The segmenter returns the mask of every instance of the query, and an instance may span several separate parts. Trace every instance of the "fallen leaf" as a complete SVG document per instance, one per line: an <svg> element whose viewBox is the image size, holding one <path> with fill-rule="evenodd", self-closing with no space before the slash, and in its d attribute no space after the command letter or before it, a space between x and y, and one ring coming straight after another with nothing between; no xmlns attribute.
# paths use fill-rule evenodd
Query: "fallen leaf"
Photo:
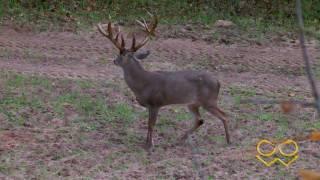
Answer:
<svg viewBox="0 0 320 180"><path fill-rule="evenodd" d="M280 105L282 110L284 113L288 113L292 112L295 108L295 104L292 103L287 101L283 101Z"/></svg>
<svg viewBox="0 0 320 180"><path fill-rule="evenodd" d="M296 94L292 92L287 95L290 97L294 97L295 95Z"/></svg>
<svg viewBox="0 0 320 180"><path fill-rule="evenodd" d="M320 132L316 131L314 132L312 132L309 138L311 141L320 141Z"/></svg>
<svg viewBox="0 0 320 180"><path fill-rule="evenodd" d="M316 172L309 170L302 169L300 170L299 171L299 175L302 179L303 180L320 180L320 172Z"/></svg>

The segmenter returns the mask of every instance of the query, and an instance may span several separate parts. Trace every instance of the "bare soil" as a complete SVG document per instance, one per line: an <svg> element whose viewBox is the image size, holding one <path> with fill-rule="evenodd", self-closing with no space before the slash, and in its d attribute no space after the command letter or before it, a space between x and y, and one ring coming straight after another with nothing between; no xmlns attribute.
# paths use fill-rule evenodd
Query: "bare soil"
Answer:
<svg viewBox="0 0 320 180"><path fill-rule="evenodd" d="M171 70L194 69L212 72L222 82L221 99L220 104L230 117L232 145L225 145L222 123L209 115L205 113L205 123L191 140L196 148L191 148L187 145L177 146L173 144L175 138L191 126L191 120L173 122L164 133L157 132L155 136L156 148L149 154L141 149L141 145L145 140L147 121L146 117L136 122L126 131L119 127L107 127L91 132L83 132L84 141L77 140L76 135L72 135L74 139L67 139L68 132L61 132L57 130L64 126L70 127L65 119L52 121L47 127L43 124L20 128L12 127L0 131L0 156L9 156L10 152L18 152L19 147L22 143L24 152L19 152L21 159L15 159L16 170L14 175L0 173L0 178L9 179L17 179L49 177L60 177L70 179L76 179L88 177L95 179L155 179L159 178L180 179L197 179L201 177L219 179L294 179L297 175L298 169L306 168L320 171L320 146L319 142L304 141L300 143L299 159L286 169L278 164L268 168L256 160L255 144L262 138L274 139L278 131L279 122L258 120L259 114L267 113L282 114L277 106L256 106L237 104L234 99L240 91L254 91L255 97L280 98L284 99L297 98L305 100L312 100L309 85L303 69L304 65L301 55L301 50L296 40L290 40L265 44L257 44L238 41L226 44L219 41L208 42L202 39L174 36L163 36L149 43L144 49L150 49L152 54L143 62L143 66L150 70ZM121 69L112 64L112 60L117 54L116 49L94 29L88 32L43 32L39 33L18 31L9 26L1 26L0 31L0 69L28 75L42 76L54 79L82 79L102 83L106 81L119 82L124 91L128 91L123 81ZM315 110L298 108L292 113L283 115L287 120L288 127L284 134L284 138L305 133L309 131L305 123L318 123L318 119L314 118ZM320 50L315 42L310 41L307 45L310 58L315 68L319 65ZM117 92L116 88L110 87L116 101L125 101L131 104L137 111L144 111L139 109L132 95L126 96ZM74 156L63 157L57 160L53 157L62 154L75 147L85 149L89 152L86 157ZM134 134L136 145L130 145L122 143L124 133ZM34 176L39 173L41 165L35 163L40 163L51 171L58 171L53 175ZM163 113L170 117L173 107L164 108ZM104 164L111 159L115 162L114 166ZM18 168L20 160L27 170ZM0 122L6 122L5 118L0 114ZM4 162L6 157L1 157Z"/></svg>

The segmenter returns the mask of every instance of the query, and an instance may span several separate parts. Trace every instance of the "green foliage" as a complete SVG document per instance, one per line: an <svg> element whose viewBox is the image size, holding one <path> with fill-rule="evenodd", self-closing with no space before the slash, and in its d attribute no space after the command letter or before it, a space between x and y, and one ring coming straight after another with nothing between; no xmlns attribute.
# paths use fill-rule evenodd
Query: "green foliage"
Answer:
<svg viewBox="0 0 320 180"><path fill-rule="evenodd" d="M250 22L248 21L242 22L242 18L251 20L255 23L261 23L276 26L291 25L295 25L295 1L287 0L262 0L264 1L256 0L199 0L191 1L179 0L175 1L169 0L117 0L119 1L111 0L55 0L51 1L47 0L10 0L1 2L0 13L0 17L13 19L27 22L31 21L38 22L52 22L73 23L81 26L87 23L94 23L98 21L115 18L123 21L135 19L139 16L146 16L145 9L154 12L161 16L162 23L170 23L197 22L209 24L215 22L216 19L230 19L241 24ZM320 7L320 1L308 0L303 1L304 16L307 25L315 25L319 27Z"/></svg>

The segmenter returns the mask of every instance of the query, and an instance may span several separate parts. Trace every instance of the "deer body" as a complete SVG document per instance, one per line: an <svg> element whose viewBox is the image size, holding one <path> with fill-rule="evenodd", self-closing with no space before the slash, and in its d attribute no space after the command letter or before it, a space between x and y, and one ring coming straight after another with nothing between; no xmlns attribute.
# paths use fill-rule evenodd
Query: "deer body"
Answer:
<svg viewBox="0 0 320 180"><path fill-rule="evenodd" d="M129 87L134 93L140 105L145 106L143 107L155 106L159 107L172 104L206 104L205 100L206 101L210 99L213 100L217 98L217 94L212 92L219 92L220 84L216 79L212 78L208 73L196 71L179 71L175 72L161 71L156 71L152 72L144 70L139 64L124 68L124 77L126 82Z"/></svg>
<svg viewBox="0 0 320 180"><path fill-rule="evenodd" d="M123 69L125 81L129 87L134 93L139 104L142 106L147 108L149 113L148 126L148 131L146 147L149 149L153 146L152 133L153 135L153 129L157 119L158 113L161 107L172 104L186 104L194 117L194 126L183 135L181 139L183 141L199 127L203 124L199 110L200 106L220 119L223 123L227 142L230 143L226 114L218 108L217 103L220 86L220 82L208 73L199 71L177 71L173 72L165 71L146 71L141 65L139 61L147 57L150 53L149 51L142 53L137 52L137 50L147 43L149 39L148 37L141 43L137 45L136 44L135 36L133 36L131 49L126 49L123 36L121 34L121 44L118 42L119 32L114 39L111 24L109 21L108 28L108 34L99 23L98 27L99 31L105 36L119 49L120 53L114 61L114 63ZM144 23L138 21L145 29L148 34L153 34L157 24L157 18L155 18L155 22L151 30L144 20Z"/></svg>

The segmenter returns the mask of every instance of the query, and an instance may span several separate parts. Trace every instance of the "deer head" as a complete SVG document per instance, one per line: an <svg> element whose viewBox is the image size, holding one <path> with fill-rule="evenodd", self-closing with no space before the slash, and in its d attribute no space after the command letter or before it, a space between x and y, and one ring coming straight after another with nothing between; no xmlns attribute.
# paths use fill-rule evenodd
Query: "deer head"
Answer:
<svg viewBox="0 0 320 180"><path fill-rule="evenodd" d="M152 17L154 21L151 23L151 27L147 24L145 20L143 18L143 22L136 20L143 28L143 29L147 34L147 35L144 40L137 44L135 34L133 34L131 48L125 48L126 44L122 34L120 30L119 29L114 38L114 32L112 27L112 23L110 21L107 25L107 29L105 31L105 27L99 23L98 25L98 29L101 34L109 39L115 46L119 50L119 54L115 60L114 59L114 64L119 66L124 67L133 63L138 63L136 59L143 59L147 57L150 53L150 51L142 52L137 52L140 48L144 46L150 40L150 36L154 36L155 34L155 30L157 26L158 22L158 18L154 15L153 15L148 12L148 14ZM119 36L121 39L121 44L119 41Z"/></svg>

